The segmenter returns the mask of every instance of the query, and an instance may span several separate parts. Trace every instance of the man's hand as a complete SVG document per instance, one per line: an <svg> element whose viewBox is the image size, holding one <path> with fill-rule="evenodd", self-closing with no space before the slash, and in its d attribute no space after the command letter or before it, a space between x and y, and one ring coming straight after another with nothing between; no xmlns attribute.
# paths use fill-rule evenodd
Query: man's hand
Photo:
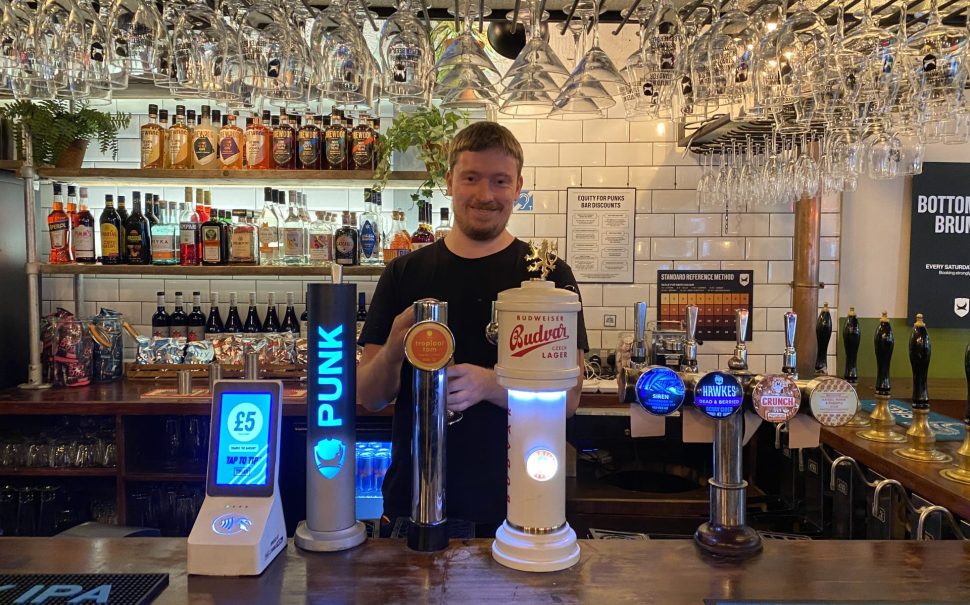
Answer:
<svg viewBox="0 0 970 605"><path fill-rule="evenodd" d="M388 360L396 364L400 364L404 359L405 355L404 346L404 342L407 331L414 325L414 311L410 305L394 318L387 340L383 346L387 350Z"/></svg>
<svg viewBox="0 0 970 605"><path fill-rule="evenodd" d="M400 374L404 356L404 339L408 330L414 323L414 310L409 307L395 317L386 342L382 345L368 344L364 346L357 372L357 402L371 412L379 411L395 399L400 388Z"/></svg>
<svg viewBox="0 0 970 605"><path fill-rule="evenodd" d="M494 370L471 364L464 363L447 367L447 387L448 391L447 402L447 409L454 411L463 411L482 401L487 401L503 408L507 408L507 391L498 384Z"/></svg>

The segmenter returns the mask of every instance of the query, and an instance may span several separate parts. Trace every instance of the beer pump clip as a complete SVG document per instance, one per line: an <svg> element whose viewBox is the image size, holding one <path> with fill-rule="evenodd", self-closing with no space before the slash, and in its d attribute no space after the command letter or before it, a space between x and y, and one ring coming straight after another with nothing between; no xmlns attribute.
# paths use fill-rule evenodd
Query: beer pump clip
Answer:
<svg viewBox="0 0 970 605"><path fill-rule="evenodd" d="M255 380L221 380L214 383L205 499L188 538L188 555L187 570L189 574L224 576L259 575L286 546L287 535L278 486L278 463L283 386L279 381Z"/></svg>

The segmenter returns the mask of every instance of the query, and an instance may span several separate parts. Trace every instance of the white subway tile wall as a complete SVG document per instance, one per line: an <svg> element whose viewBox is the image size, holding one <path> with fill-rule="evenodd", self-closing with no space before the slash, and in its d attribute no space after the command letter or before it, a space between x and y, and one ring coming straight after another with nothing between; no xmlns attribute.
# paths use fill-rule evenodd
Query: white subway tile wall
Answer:
<svg viewBox="0 0 970 605"><path fill-rule="evenodd" d="M676 145L676 131L669 122L626 122L617 111L607 119L578 122L528 119L500 120L522 142L525 155L524 183L533 200L532 211L514 211L508 227L517 237L554 239L565 252L568 187L627 187L636 188L636 211L633 242L635 259L633 284L580 284L591 348L614 349L619 334L632 328L632 302L645 299L649 304L648 319L655 320L657 270L753 269L755 286L753 324L755 336L749 347L749 363L753 371L778 370L783 343L782 315L791 303L794 218L792 204L751 207L749 212L724 212L723 208L699 208L695 188L701 172L697 158ZM140 276L85 277L85 312L94 312L102 306L122 310L136 327L147 333L155 306L155 292L164 291L170 311L176 289L183 292L188 303L192 291L201 291L204 311L208 312L209 292L218 292L223 315L227 313L229 292L237 292L244 307L249 292L255 292L261 306L271 291L282 306L287 291L295 293L298 314L303 311L305 284L321 280L250 276L199 278ZM820 293L820 303L827 300L835 318L838 314L840 203L838 197L827 196L822 203L820 280L827 285ZM360 189L307 189L310 210L361 210ZM135 125L122 133L117 161L101 155L92 147L87 156L88 166L137 167L139 148ZM262 187L214 187L214 207L259 209L263 198ZM42 283L45 314L58 306L73 310L74 286L71 277L45 276ZM93 213L100 216L105 194L130 196L132 187L97 186L88 188ZM724 364L734 345L710 342L701 347L702 364ZM385 209L411 206L407 191L385 192ZM181 186L140 188L160 193L164 198L179 201L184 198ZM121 101L119 109L134 112L137 124L144 121L142 102ZM378 278L353 278L369 301ZM43 185L40 197L44 215L49 211L51 196L49 185ZM802 319L798 329L809 329L815 318ZM829 348L834 356L836 334Z"/></svg>

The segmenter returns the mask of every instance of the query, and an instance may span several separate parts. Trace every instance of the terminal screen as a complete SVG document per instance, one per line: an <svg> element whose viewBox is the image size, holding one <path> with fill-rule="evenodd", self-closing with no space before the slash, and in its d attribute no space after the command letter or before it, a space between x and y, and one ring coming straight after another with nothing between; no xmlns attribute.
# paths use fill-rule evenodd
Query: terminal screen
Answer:
<svg viewBox="0 0 970 605"><path fill-rule="evenodd" d="M219 486L266 486L269 480L270 466L270 440L272 397L270 393L242 393L226 392L221 394L221 413L218 435L218 458L215 475L215 484Z"/></svg>

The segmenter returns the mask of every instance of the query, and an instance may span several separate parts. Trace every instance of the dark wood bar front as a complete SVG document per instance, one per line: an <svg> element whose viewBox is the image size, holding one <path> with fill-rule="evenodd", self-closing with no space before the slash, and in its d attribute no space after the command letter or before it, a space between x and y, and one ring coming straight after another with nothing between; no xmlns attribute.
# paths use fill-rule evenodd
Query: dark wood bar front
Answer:
<svg viewBox="0 0 970 605"><path fill-rule="evenodd" d="M578 564L569 570L547 574L518 572L503 567L491 559L491 540L453 541L448 549L432 555L409 551L402 540L369 540L356 549L336 554L304 553L292 545L258 578L186 577L186 541L181 539L41 539L13 538L0 542L0 573L169 573L170 585L154 603L165 605L190 603L211 605L341 603L615 603L702 604L707 599L787 601L965 603L970 599L970 544L964 542L766 541L763 553L744 562L717 561L702 556L691 540L637 541L581 541L582 555Z"/></svg>

